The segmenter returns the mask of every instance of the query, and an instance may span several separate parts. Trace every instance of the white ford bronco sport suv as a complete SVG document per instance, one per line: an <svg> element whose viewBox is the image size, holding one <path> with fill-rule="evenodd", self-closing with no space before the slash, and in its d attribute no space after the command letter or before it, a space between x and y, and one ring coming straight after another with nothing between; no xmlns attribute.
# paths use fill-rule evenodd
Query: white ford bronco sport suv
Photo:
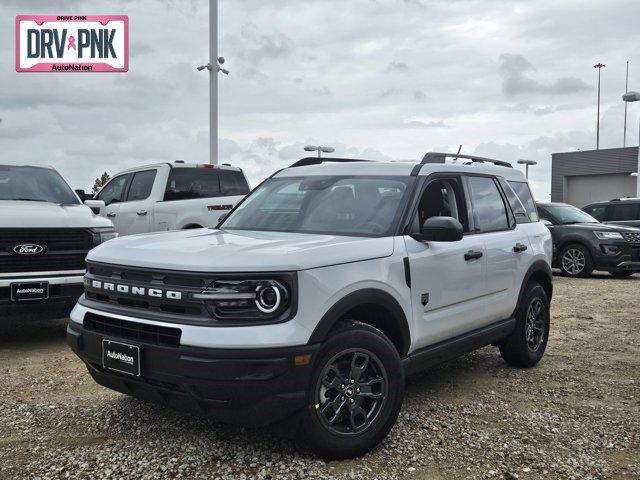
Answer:
<svg viewBox="0 0 640 480"><path fill-rule="evenodd" d="M284 420L323 457L344 457L362 455L381 441L393 426L403 401L405 375L487 345L495 345L508 363L522 368L536 365L545 351L550 325L549 307L552 291L550 232L540 221L524 175L504 162L459 154L453 163L444 161L450 154L428 153L421 162L373 162L348 159L306 158L268 178L237 206L216 228L118 238L94 249L89 253L84 295L72 313L67 333L68 343L98 383L124 393L166 405L196 409L215 418L257 425Z"/></svg>
<svg viewBox="0 0 640 480"><path fill-rule="evenodd" d="M81 204L80 199L53 168L24 165L0 165L0 322L8 317L66 317L84 291L85 258L88 251L100 243L116 236L113 225L106 219L94 215L89 208Z"/></svg>
<svg viewBox="0 0 640 480"><path fill-rule="evenodd" d="M242 169L225 164L221 165L186 163L178 161L173 163L165 163L138 167L118 173L92 198L84 202L96 213L112 220L120 236L150 232L211 227L217 225L221 216L228 212L251 190Z"/></svg>

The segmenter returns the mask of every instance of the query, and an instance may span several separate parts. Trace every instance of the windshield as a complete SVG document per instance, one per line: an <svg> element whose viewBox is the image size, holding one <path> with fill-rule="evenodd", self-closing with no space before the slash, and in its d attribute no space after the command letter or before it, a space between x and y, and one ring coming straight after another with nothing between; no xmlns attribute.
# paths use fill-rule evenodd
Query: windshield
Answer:
<svg viewBox="0 0 640 480"><path fill-rule="evenodd" d="M226 229L290 232L364 236L379 236L390 235L398 220L407 197L412 177L379 177L312 176L304 177L271 178L261 185L224 221L221 228Z"/></svg>
<svg viewBox="0 0 640 480"><path fill-rule="evenodd" d="M570 205L547 205L543 208L561 224L584 223L600 223L594 217L575 207Z"/></svg>
<svg viewBox="0 0 640 480"><path fill-rule="evenodd" d="M0 165L0 200L15 200L48 202L60 204L80 204L79 200L71 189L63 179L56 171L46 168L26 166L16 166Z"/></svg>

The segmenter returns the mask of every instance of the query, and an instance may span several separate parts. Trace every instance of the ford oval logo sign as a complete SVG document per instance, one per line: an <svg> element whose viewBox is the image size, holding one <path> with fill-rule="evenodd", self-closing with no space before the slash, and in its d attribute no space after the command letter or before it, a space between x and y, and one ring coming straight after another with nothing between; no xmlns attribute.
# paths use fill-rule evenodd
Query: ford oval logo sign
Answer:
<svg viewBox="0 0 640 480"><path fill-rule="evenodd" d="M45 251L45 247L43 245L28 243L23 244L19 244L14 246L12 250L15 254L22 255L37 255L42 253Z"/></svg>

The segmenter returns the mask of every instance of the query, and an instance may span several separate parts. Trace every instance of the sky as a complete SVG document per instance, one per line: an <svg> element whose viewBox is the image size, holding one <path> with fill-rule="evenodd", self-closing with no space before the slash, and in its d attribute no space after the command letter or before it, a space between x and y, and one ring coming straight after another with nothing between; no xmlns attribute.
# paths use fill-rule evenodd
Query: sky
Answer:
<svg viewBox="0 0 640 480"><path fill-rule="evenodd" d="M219 50L231 75L219 77L220 161L244 168L253 186L276 170L305 156L304 145L318 144L336 147L336 155L380 160L421 158L427 151L458 151L515 162L522 157L539 161L529 174L536 199L549 200L552 152L595 149L597 70L592 66L602 61L601 149L623 146L625 63L630 60L629 90L640 90L640 2L633 0L576 1L572 0L434 0L219 0ZM151 163L178 160L201 163L208 162L208 73L194 69L208 60L208 0L0 0L0 163L53 164L74 188L90 189L98 174ZM128 14L130 25L130 65L127 73L16 73L15 68L15 14ZM627 145L637 145L640 104L629 104Z"/></svg>

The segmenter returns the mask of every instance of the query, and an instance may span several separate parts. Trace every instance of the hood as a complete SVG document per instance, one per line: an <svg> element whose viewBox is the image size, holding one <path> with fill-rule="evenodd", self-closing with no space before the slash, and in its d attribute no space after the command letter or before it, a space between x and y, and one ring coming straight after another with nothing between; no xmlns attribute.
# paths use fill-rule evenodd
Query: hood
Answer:
<svg viewBox="0 0 640 480"><path fill-rule="evenodd" d="M579 224L559 225L557 227L572 228L581 230L598 231L612 231L625 232L640 233L640 228L631 227L619 225L612 224L594 223L583 223Z"/></svg>
<svg viewBox="0 0 640 480"><path fill-rule="evenodd" d="M84 205L67 205L63 206L54 203L10 200L0 200L0 227L7 228L92 228L113 226L109 220L95 215L90 208Z"/></svg>
<svg viewBox="0 0 640 480"><path fill-rule="evenodd" d="M183 271L228 272L292 271L390 256L393 252L393 237L372 238L274 232L240 231L224 231L205 229L184 231L127 236L108 241L94 249L88 255L87 260L119 265Z"/></svg>

